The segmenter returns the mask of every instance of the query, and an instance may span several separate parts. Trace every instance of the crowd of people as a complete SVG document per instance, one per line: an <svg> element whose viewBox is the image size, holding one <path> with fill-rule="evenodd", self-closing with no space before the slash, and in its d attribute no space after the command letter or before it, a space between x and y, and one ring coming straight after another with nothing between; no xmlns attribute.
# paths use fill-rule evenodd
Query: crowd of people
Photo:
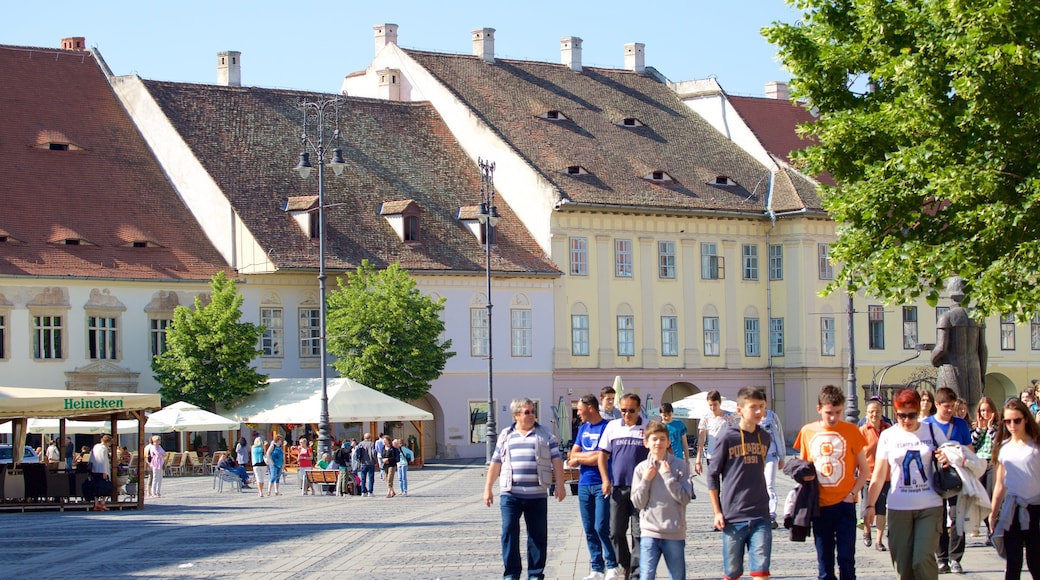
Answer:
<svg viewBox="0 0 1040 580"><path fill-rule="evenodd" d="M1024 563L1033 578L1040 578L1040 427L1035 392L1030 388L998 408L988 396L978 401L973 419L966 403L948 386L933 391L901 390L890 401L895 418L885 417L885 402L879 396L867 401L865 417L858 426L844 421L846 398L841 388L829 384L820 390L816 408L820 418L802 426L793 445L795 456L787 457L782 428L760 389L745 387L738 392L736 413L724 411L718 391L707 394L708 412L699 419L696 450L691 452L684 423L674 420L671 404L661 404L660 419L648 420L635 393L617 394L612 387L581 397L576 410L581 423L566 454L551 431L536 421L534 401L516 398L509 407L515 422L500 433L484 486L483 503L492 506L496 482L502 519L501 542L504 578L521 578L520 520L527 525L527 578L544 578L547 550L547 491L564 500L565 466L578 469L577 498L592 570L583 580L654 579L662 559L671 579L685 578L686 509L694 496L692 477L706 475L715 530L721 532L723 578L740 578L747 568L752 577L769 578L773 531L780 513L793 541L804 541L812 534L817 554L817 577L823 579L854 579L857 535L865 547L888 553L899 579L934 579L943 573L963 573L965 537L987 531L986 543L1006 557L1005 579L1019 579ZM776 469L781 469L797 483L779 511L774 485ZM955 473L962 484L951 491L936 483L939 474Z"/></svg>

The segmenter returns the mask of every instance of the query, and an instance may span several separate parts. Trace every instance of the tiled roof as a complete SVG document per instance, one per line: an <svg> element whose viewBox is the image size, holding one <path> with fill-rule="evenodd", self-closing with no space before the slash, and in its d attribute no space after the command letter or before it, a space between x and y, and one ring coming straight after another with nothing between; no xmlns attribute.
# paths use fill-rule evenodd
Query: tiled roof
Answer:
<svg viewBox="0 0 1040 580"><path fill-rule="evenodd" d="M366 258L378 268L397 262L411 271L483 271L486 256L477 239L456 218L459 207L480 202L480 172L476 164L465 154L430 103L408 103L347 97L340 108L340 125L346 169L340 179L326 171L327 268L338 270L354 269ZM145 81L145 86L229 200L247 227L280 269L317 269L318 247L283 209L286 199L317 194L316 173L306 182L291 170L299 153L302 115L297 105L302 99L313 101L334 96L283 90ZM499 272L559 274L557 269L508 207L503 203L492 267ZM411 200L421 208L421 244L404 243L378 210L385 201Z"/></svg>
<svg viewBox="0 0 1040 580"><path fill-rule="evenodd" d="M53 49L0 46L0 112L0 230L15 241L0 242L0 276L102 277L124 279L206 279L227 266L178 197L110 87L107 80L91 53ZM149 247L132 247L135 240L153 242ZM51 150L49 144L70 145L69 150ZM66 245L66 239L80 239L90 244Z"/></svg>
<svg viewBox="0 0 1040 580"><path fill-rule="evenodd" d="M801 137L797 132L798 125L814 121L814 117L802 104L773 98L727 96L731 103L750 129L753 131L767 151L780 158L787 163L791 163L791 153L815 144L815 140ZM820 176L820 180L833 185L833 181L829 174Z"/></svg>
<svg viewBox="0 0 1040 580"><path fill-rule="evenodd" d="M755 213L764 212L769 170L723 136L681 102L675 92L654 77L624 70L585 67L580 74L561 64L497 59L491 65L477 57L410 50L405 51L454 93L562 193L563 199L583 204L602 204L684 210L722 210ZM654 181L644 178L652 171L665 171L674 181ZM720 175L728 176L739 186L718 186L711 184ZM540 119L549 110L560 111L567 120ZM623 127L618 125L626 118L636 118L645 126ZM783 195L798 196L787 180L777 184L788 189ZM568 174L567 167L578 165L589 174Z"/></svg>

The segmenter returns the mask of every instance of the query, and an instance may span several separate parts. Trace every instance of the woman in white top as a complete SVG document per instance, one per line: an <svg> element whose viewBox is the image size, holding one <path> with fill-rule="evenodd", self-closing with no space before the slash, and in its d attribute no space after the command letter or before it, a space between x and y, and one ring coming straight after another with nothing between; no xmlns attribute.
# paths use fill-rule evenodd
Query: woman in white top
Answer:
<svg viewBox="0 0 1040 580"><path fill-rule="evenodd" d="M101 437L101 441L94 446L91 452L89 460L91 475L95 490L97 490L101 481L110 480L111 474L110 448L112 443L112 436L107 434ZM109 511L106 505L107 499L106 495L95 492L93 511Z"/></svg>
<svg viewBox="0 0 1040 580"><path fill-rule="evenodd" d="M1003 536L1006 555L1005 579L1019 579L1021 574L1024 547L1027 566L1033 578L1040 578L1040 428L1034 420L1028 407L1020 399L1012 398L1005 404L1003 412L1003 424L998 433L993 452L993 461L995 468L992 510L989 521L995 537ZM1026 529L1021 529L1027 515L1029 523Z"/></svg>
<svg viewBox="0 0 1040 580"><path fill-rule="evenodd" d="M870 529L874 522L877 502L885 482L891 478L887 504L889 531L889 553L898 578L902 580L936 580L939 574L938 566L934 553L938 545L943 516L942 498L931 489L933 454L942 466L947 462L945 454L937 448L946 440L942 430L929 429L928 424L921 423L921 395L912 389L903 389L893 397L897 425L881 432L878 439L875 455L875 467L871 476L867 502L864 512L866 529Z"/></svg>

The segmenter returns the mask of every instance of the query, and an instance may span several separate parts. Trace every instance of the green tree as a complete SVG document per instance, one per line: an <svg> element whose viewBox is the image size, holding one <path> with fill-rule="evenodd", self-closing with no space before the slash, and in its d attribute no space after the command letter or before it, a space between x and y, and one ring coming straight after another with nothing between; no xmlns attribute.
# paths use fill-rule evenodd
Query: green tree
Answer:
<svg viewBox="0 0 1040 580"><path fill-rule="evenodd" d="M328 297L328 351L338 358L333 366L341 374L401 400L410 400L422 397L429 391L429 383L440 376L448 359L456 354L450 350L451 340L440 340L445 328L441 315L445 299L432 300L419 292L412 277L396 263L379 272L366 260Z"/></svg>
<svg viewBox="0 0 1040 580"><path fill-rule="evenodd" d="M192 309L180 305L174 312L174 318L166 336L167 350L152 360L152 368L155 378L161 385L159 392L164 401L173 402L182 400L213 411L217 405L232 406L266 383L267 376L256 371L250 362L261 353L257 346L264 329L254 324L240 322L243 298L223 271L211 279L211 297L207 305L197 296Z"/></svg>
<svg viewBox="0 0 1040 580"><path fill-rule="evenodd" d="M903 303L924 293L933 305L946 277L957 274L965 277L968 300L974 300L978 314L1014 313L1023 321L1040 307L1040 187L1038 183L1040 152L1040 48L1040 3L1011 0L790 0L804 15L798 24L775 23L762 33L779 48L781 61L792 73L792 96L805 99L819 112L818 120L802 129L819 143L796 156L807 174L831 173L839 186L824 189L824 206L838 225L839 237L830 255L844 267L827 290L862 289L890 303Z"/></svg>

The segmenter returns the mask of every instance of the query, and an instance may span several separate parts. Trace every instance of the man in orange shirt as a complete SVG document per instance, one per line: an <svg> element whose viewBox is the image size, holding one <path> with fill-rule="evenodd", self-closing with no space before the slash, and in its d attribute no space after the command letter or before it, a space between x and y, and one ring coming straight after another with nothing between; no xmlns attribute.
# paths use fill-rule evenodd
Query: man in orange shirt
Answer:
<svg viewBox="0 0 1040 580"><path fill-rule="evenodd" d="M820 515L812 522L818 561L818 579L823 580L835 580L835 552L841 580L855 580L856 501L870 474L865 452L866 442L856 425L841 420L844 413L845 397L838 387L827 385L819 392L817 409L822 420L803 425L794 444L802 459L812 462L816 469L819 486Z"/></svg>

